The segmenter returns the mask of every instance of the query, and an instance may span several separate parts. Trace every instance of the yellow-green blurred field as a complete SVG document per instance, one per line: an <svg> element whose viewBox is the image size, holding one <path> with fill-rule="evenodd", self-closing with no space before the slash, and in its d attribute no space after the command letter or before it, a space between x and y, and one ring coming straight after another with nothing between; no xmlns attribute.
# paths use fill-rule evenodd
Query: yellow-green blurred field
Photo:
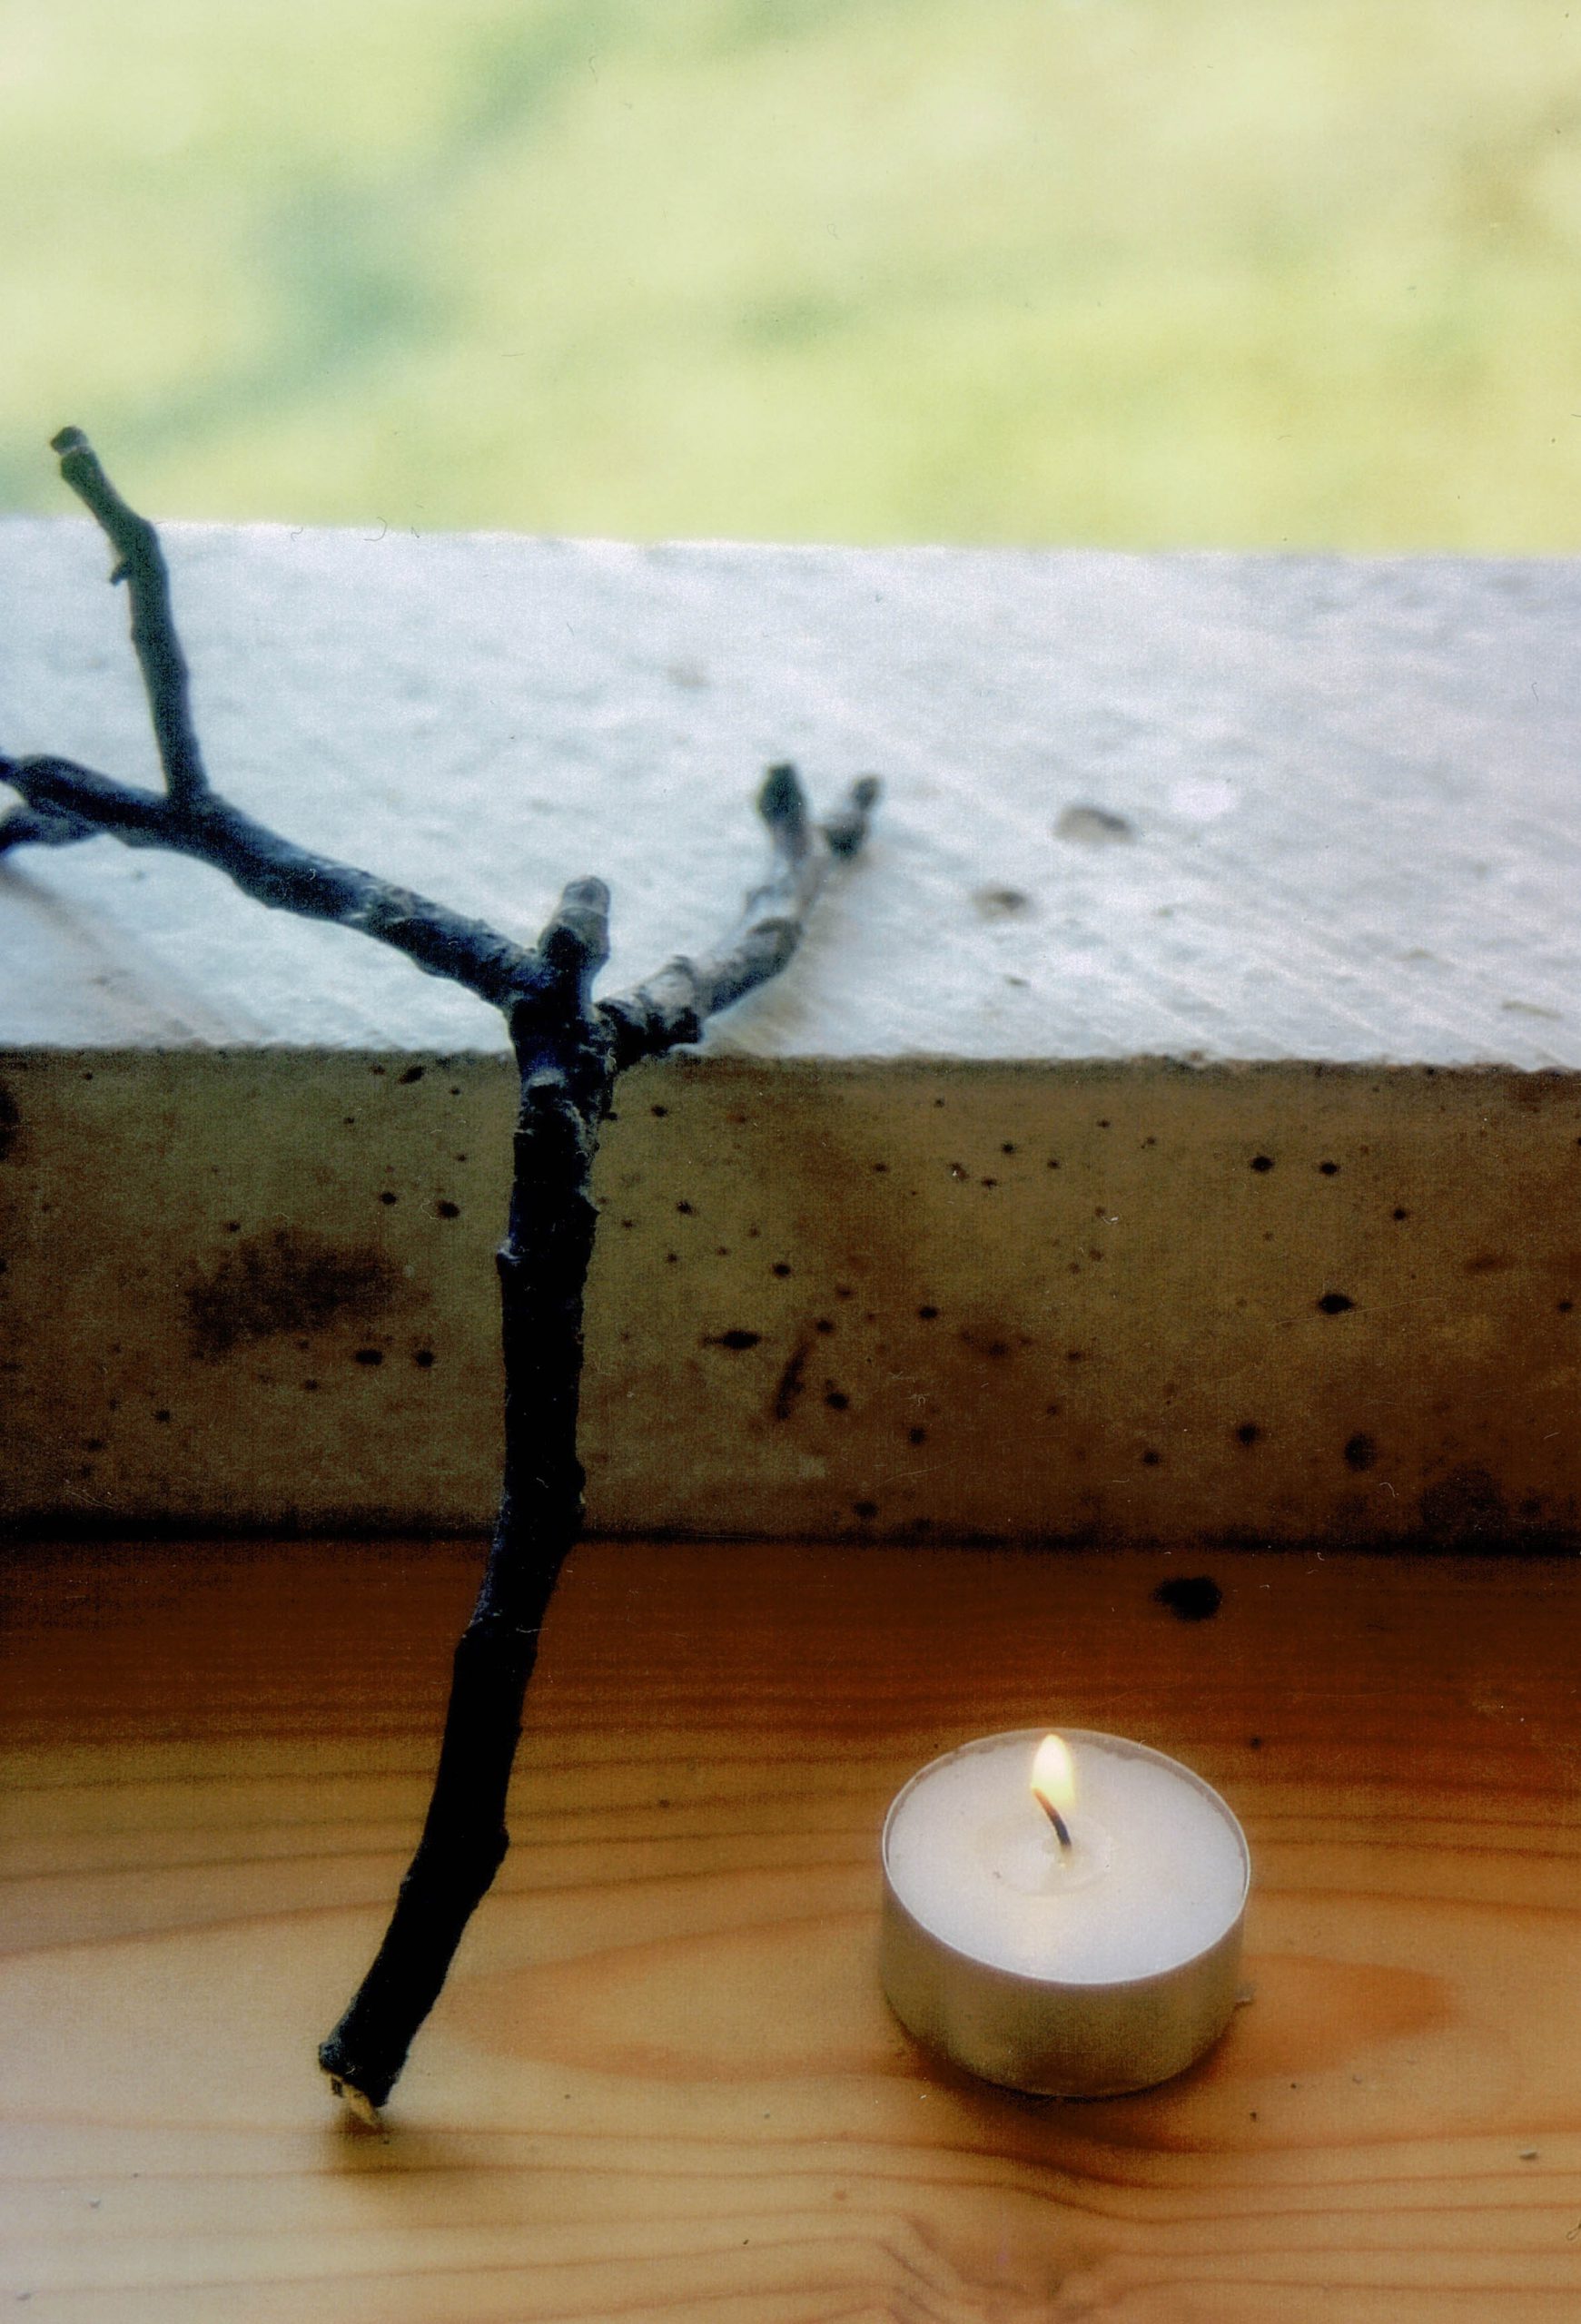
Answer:
<svg viewBox="0 0 1581 2324"><path fill-rule="evenodd" d="M1540 0L1 0L0 506L64 507L44 439L65 419L86 425L141 503L162 513L659 536L1549 549L1581 547L1581 12Z"/></svg>

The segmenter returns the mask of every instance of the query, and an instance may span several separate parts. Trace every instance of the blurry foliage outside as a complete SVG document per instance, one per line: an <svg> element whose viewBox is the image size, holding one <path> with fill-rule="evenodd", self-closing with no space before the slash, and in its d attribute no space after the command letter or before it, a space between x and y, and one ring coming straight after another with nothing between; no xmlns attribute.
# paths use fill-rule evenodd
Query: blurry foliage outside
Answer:
<svg viewBox="0 0 1581 2324"><path fill-rule="evenodd" d="M1530 0L0 0L5 202L0 505L59 508L44 438L66 419L87 426L143 506L169 515L662 537L1553 549L1581 547L1581 13Z"/></svg>

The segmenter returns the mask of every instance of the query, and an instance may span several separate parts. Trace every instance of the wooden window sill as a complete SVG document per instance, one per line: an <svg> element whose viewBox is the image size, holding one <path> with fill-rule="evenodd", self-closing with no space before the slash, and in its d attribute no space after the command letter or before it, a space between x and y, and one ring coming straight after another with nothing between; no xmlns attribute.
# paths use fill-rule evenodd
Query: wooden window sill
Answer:
<svg viewBox="0 0 1581 2324"><path fill-rule="evenodd" d="M7 1560L5 2080L5 2296L52 2324L176 2324L308 2316L346 2324L596 2319L802 2324L857 2316L1280 2324L1553 2324L1576 2311L1581 2229L1581 1575L1573 1561L1145 1551L1075 1553L590 1542L577 1552L552 1613L513 1794L514 1847L416 2053L382 2137L339 2123L312 2068L312 2048L361 1970L425 1803L452 1636L472 1592L475 1544L23 1545ZM1124 1731L1184 1757L1221 1789L1246 1824L1257 1866L1248 1938L1254 1998L1201 2067L1151 2094L1081 2105L1013 2097L926 2064L886 2013L874 1977L877 1833L888 1797L923 1759L970 1735L1049 1720ZM1216 1617L1188 1625L1151 1597L1160 1581L1203 1571L1224 1590Z"/></svg>

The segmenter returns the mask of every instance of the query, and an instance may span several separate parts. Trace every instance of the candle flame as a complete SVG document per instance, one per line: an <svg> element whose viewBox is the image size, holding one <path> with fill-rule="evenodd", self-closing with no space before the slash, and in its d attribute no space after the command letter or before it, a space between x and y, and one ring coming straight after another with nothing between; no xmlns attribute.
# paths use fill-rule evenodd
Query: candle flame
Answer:
<svg viewBox="0 0 1581 2324"><path fill-rule="evenodd" d="M1060 1736L1052 1732L1044 1737L1033 1758L1030 1787L1034 1797L1052 1817L1070 1808L1075 1801L1074 1764L1069 1748Z"/></svg>

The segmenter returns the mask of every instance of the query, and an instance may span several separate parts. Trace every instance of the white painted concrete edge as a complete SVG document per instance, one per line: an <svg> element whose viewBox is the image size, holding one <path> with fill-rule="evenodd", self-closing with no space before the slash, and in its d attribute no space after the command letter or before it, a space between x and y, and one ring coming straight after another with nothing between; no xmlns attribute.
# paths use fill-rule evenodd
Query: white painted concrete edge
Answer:
<svg viewBox="0 0 1581 2324"><path fill-rule="evenodd" d="M615 890L615 983L705 938L729 912L758 859L748 799L764 763L793 757L822 798L869 769L889 786L871 857L832 893L795 976L714 1029L713 1051L783 1058L1280 1060L1581 1068L1581 564L1549 562L668 547L175 526L167 537L200 724L216 783L264 821L529 935L566 878L597 871ZM351 934L262 914L204 869L99 842L0 869L0 1041L12 1046L499 1049L501 1031L489 1009ZM133 781L153 779L147 724L102 542L84 522L0 522L0 745L64 753Z"/></svg>

